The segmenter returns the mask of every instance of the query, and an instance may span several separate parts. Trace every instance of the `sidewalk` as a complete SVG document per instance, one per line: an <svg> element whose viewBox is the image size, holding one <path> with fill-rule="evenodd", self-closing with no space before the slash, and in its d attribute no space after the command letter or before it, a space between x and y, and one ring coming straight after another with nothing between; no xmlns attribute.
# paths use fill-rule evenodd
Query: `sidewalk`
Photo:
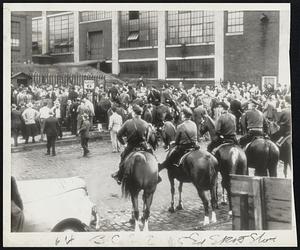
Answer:
<svg viewBox="0 0 300 250"><path fill-rule="evenodd" d="M23 137L19 135L18 142L18 146L14 146L13 143L13 138L11 138L11 151L12 153L24 151L28 150L32 150L38 148L45 147L46 149L46 137L45 135L44 141L40 141L41 136L37 135L35 138L35 143L32 143L32 139L30 136L28 143L29 144L25 144L25 140L21 138ZM62 139L58 139L56 142L56 146L62 146L80 143L80 136L71 135L71 132L63 132L63 135ZM110 136L109 131L104 130L100 132L96 129L92 131L90 131L90 137L89 141L104 140L110 140Z"/></svg>

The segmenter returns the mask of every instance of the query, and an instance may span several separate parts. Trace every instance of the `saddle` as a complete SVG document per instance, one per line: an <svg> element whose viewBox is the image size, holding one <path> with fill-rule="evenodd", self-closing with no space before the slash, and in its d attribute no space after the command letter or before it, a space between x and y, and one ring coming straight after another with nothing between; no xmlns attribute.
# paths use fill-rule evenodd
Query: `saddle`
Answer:
<svg viewBox="0 0 300 250"><path fill-rule="evenodd" d="M224 142L220 145L212 150L211 154L215 156L216 152L222 147L226 145L235 145L235 143L231 140L226 140L226 142Z"/></svg>
<svg viewBox="0 0 300 250"><path fill-rule="evenodd" d="M182 167L183 162L188 155L193 151L195 151L198 149L196 148L192 148L185 150L185 151L183 155L180 159L178 163L178 166L176 167Z"/></svg>
<svg viewBox="0 0 300 250"><path fill-rule="evenodd" d="M153 149L148 143L144 142L139 144L135 147L134 148L132 152L143 151L148 152L152 154L153 154Z"/></svg>

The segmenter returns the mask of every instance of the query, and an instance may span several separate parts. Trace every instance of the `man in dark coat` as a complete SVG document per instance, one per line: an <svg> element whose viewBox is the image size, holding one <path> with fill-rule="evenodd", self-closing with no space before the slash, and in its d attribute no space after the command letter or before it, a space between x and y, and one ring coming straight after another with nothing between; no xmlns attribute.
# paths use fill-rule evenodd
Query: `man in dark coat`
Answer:
<svg viewBox="0 0 300 250"><path fill-rule="evenodd" d="M71 129L71 133L72 135L76 135L77 129L77 116L78 114L77 109L80 104L80 98L78 98L73 102L72 103L70 107L70 117Z"/></svg>
<svg viewBox="0 0 300 250"><path fill-rule="evenodd" d="M73 87L75 86L71 87L68 95L68 99L72 101L74 101L78 98L78 94L79 93L75 92L75 87Z"/></svg>
<svg viewBox="0 0 300 250"><path fill-rule="evenodd" d="M88 148L89 133L90 129L90 125L89 118L88 114L83 114L82 117L83 123L82 121L81 126L78 131L78 135L79 133L81 137L81 145L83 149L84 152L83 157L87 157L87 154L90 152Z"/></svg>
<svg viewBox="0 0 300 250"><path fill-rule="evenodd" d="M60 126L57 118L54 117L53 111L49 111L49 116L45 121L44 133L46 134L47 138L47 151L46 155L50 155L50 150L52 147L52 156L55 156L56 154L55 147L55 143L58 135L59 127Z"/></svg>
<svg viewBox="0 0 300 250"><path fill-rule="evenodd" d="M108 94L108 95L112 102L119 102L118 98L119 94L119 91L117 87L117 83L113 83L113 86L109 89Z"/></svg>
<svg viewBox="0 0 300 250"><path fill-rule="evenodd" d="M21 112L16 109L16 105L14 104L12 104L11 119L11 135L13 136L14 140L14 146L18 146L18 141L17 139L22 127L22 117Z"/></svg>
<svg viewBox="0 0 300 250"><path fill-rule="evenodd" d="M242 105L241 107L241 102L239 100L235 99L233 99L229 98L228 100L230 103L230 109L231 113L235 116L236 120L236 129L237 133L241 133L240 124L240 118L243 112Z"/></svg>
<svg viewBox="0 0 300 250"><path fill-rule="evenodd" d="M148 99L148 103L150 103L156 106L159 105L159 104L161 100L161 95L160 91L155 88L155 86L152 86L149 95L148 93L147 101Z"/></svg>
<svg viewBox="0 0 300 250"><path fill-rule="evenodd" d="M200 139L200 125L202 121L204 118L204 117L207 113L207 112L202 103L198 102L199 105L194 109L193 114L193 118L195 123L196 123L197 128L198 142Z"/></svg>

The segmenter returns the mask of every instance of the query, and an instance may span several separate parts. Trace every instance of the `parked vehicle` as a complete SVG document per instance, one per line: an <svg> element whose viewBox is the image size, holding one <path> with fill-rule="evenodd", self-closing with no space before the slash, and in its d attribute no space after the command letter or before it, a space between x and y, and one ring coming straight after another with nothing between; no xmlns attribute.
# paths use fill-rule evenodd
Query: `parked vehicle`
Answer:
<svg viewBox="0 0 300 250"><path fill-rule="evenodd" d="M87 190L85 181L79 177L72 177L71 178L45 179L17 181L18 188L23 202L24 210L23 210L25 220L23 230L25 232L54 232L73 231L77 232L94 231L99 229L99 216L95 204L90 201Z"/></svg>

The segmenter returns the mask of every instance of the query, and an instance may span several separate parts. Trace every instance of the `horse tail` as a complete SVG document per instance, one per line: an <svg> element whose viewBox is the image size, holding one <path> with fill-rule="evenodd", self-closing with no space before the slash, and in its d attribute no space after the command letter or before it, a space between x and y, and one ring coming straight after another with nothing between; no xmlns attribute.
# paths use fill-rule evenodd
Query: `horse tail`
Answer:
<svg viewBox="0 0 300 250"><path fill-rule="evenodd" d="M122 196L123 198L127 198L130 196L131 192L135 190L139 184L138 185L138 180L135 179L135 176L134 176L137 163L146 161L145 156L142 154L138 153L133 155L125 162L124 171L124 176L122 182Z"/></svg>

